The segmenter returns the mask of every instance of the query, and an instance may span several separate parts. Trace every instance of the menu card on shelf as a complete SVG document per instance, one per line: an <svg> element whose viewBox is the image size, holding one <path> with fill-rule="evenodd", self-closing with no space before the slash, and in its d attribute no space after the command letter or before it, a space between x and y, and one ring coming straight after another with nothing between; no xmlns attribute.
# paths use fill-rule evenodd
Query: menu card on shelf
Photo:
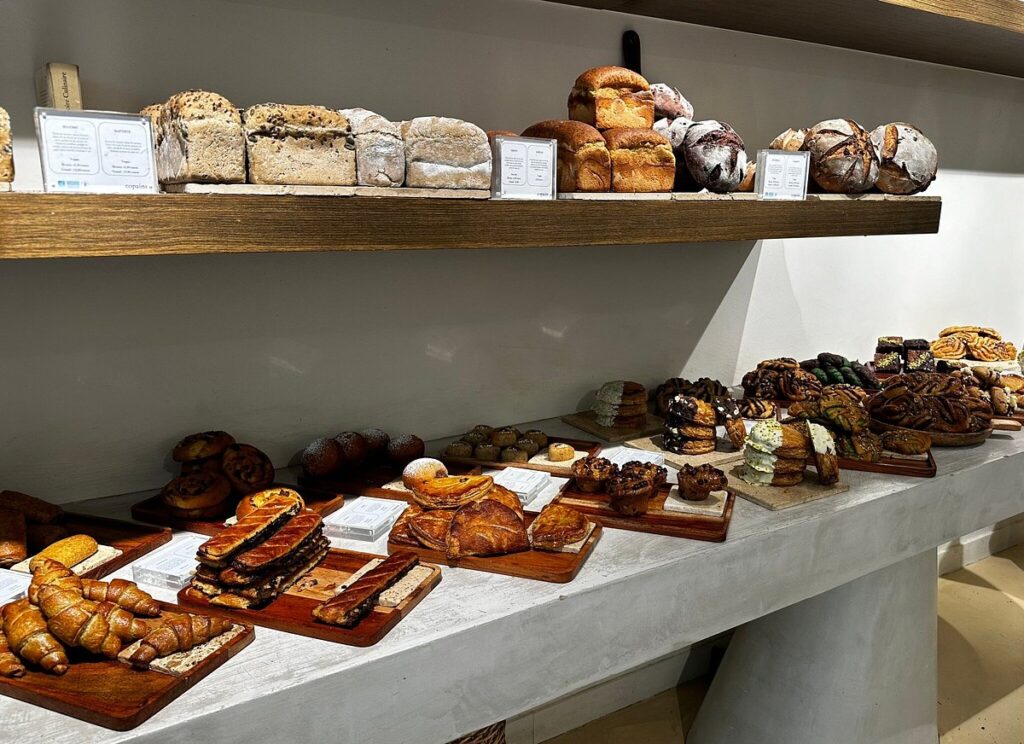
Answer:
<svg viewBox="0 0 1024 744"><path fill-rule="evenodd" d="M809 152L797 152L770 150L759 150L758 155L755 182L755 192L762 200L805 200L807 193L809 166Z"/></svg>
<svg viewBox="0 0 1024 744"><path fill-rule="evenodd" d="M324 532L329 537L369 541L375 541L389 531L408 506L407 502L391 499L384 499L362 496L346 504L338 511L324 518Z"/></svg>
<svg viewBox="0 0 1024 744"><path fill-rule="evenodd" d="M556 140L504 136L498 135L493 140L492 198L501 199L549 200L556 198Z"/></svg>

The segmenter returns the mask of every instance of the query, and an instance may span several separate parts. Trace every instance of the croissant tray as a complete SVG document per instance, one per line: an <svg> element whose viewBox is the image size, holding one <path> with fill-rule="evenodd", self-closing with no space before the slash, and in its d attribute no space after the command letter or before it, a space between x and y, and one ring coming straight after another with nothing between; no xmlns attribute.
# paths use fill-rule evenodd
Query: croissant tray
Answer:
<svg viewBox="0 0 1024 744"><path fill-rule="evenodd" d="M67 649L72 664L64 675L56 676L32 667L20 678L0 678L0 694L113 730L124 731L135 728L168 705L252 642L255 634L252 625L235 621L243 630L180 677L152 670L136 670L116 659L102 659L77 649ZM183 608L161 601L162 610L182 613Z"/></svg>

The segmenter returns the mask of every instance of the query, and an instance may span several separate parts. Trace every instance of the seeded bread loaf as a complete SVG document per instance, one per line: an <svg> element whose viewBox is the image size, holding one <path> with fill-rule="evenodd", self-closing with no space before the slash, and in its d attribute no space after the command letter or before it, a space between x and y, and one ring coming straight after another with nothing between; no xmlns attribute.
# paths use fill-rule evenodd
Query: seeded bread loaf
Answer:
<svg viewBox="0 0 1024 744"><path fill-rule="evenodd" d="M568 99L569 119L589 124L601 130L613 128L651 128L654 121L654 98L647 80L634 71L622 67L604 66L587 70L578 77Z"/></svg>
<svg viewBox="0 0 1024 744"><path fill-rule="evenodd" d="M7 183L12 182L14 177L13 144L9 114L2 108L0 108L0 182Z"/></svg>
<svg viewBox="0 0 1024 744"><path fill-rule="evenodd" d="M349 120L355 143L356 169L357 184L365 186L390 187L402 186L405 180L405 154L400 125L366 109L354 108L340 111Z"/></svg>
<svg viewBox="0 0 1024 744"><path fill-rule="evenodd" d="M475 125L458 119L443 117L419 117L402 123L402 136L405 146L406 170L406 185L410 187L464 189L490 189L492 155L486 133Z"/></svg>
<svg viewBox="0 0 1024 744"><path fill-rule="evenodd" d="M616 128L603 132L610 156L612 171L612 190L616 192L668 192L672 190L675 177L675 159L668 139L651 129L633 128Z"/></svg>
<svg viewBox="0 0 1024 744"><path fill-rule="evenodd" d="M245 141L239 112L230 101L216 93L194 90L172 95L161 107L158 118L157 172L161 183L209 182L214 183L241 183L245 181Z"/></svg>
<svg viewBox="0 0 1024 744"><path fill-rule="evenodd" d="M319 106L266 103L253 106L243 112L243 122L248 160L248 179L250 183L316 185L356 185L356 165L355 148L348 119L339 112Z"/></svg>
<svg viewBox="0 0 1024 744"><path fill-rule="evenodd" d="M532 125L522 132L522 136L557 140L557 172L559 192L608 192L611 187L611 162L605 139L596 128L577 121L548 120Z"/></svg>

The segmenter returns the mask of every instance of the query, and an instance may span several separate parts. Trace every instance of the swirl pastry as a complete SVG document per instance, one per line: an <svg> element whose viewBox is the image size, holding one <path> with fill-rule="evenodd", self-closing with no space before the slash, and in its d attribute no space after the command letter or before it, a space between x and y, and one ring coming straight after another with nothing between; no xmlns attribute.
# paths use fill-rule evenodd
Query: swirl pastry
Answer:
<svg viewBox="0 0 1024 744"><path fill-rule="evenodd" d="M606 488L610 498L610 506L617 512L625 516L635 516L645 514L648 510L650 500L655 490L651 482L641 476L618 473L608 479Z"/></svg>
<svg viewBox="0 0 1024 744"><path fill-rule="evenodd" d="M1005 355L1004 347L1002 343L991 338L979 336L975 340L967 343L967 350L969 355L973 358L982 361L991 362L1000 361L1001 357Z"/></svg>
<svg viewBox="0 0 1024 744"><path fill-rule="evenodd" d="M608 478L618 471L609 460L590 455L573 463L571 468L575 485L581 491L589 493L599 492L603 489Z"/></svg>
<svg viewBox="0 0 1024 744"><path fill-rule="evenodd" d="M943 329L939 334L939 338L961 334L973 334L993 338L996 340L1002 340L1002 336L994 329L985 327L975 326L953 326Z"/></svg>
<svg viewBox="0 0 1024 744"><path fill-rule="evenodd" d="M926 453L931 449L932 443L931 437L926 432L903 430L885 432L881 437L882 447L889 451L907 455L917 455Z"/></svg>
<svg viewBox="0 0 1024 744"><path fill-rule="evenodd" d="M966 355L968 350L966 342L961 338L957 336L946 336L938 339L931 344L931 350L936 358L951 360L963 359Z"/></svg>
<svg viewBox="0 0 1024 744"><path fill-rule="evenodd" d="M220 456L228 446L235 443L234 437L223 431L208 431L188 435L176 444L172 452L172 460L183 463L192 462Z"/></svg>
<svg viewBox="0 0 1024 744"><path fill-rule="evenodd" d="M275 469L267 455L252 445L244 444L232 444L225 449L222 460L222 470L236 492L243 495L267 489L272 484L275 474Z"/></svg>
<svg viewBox="0 0 1024 744"><path fill-rule="evenodd" d="M969 431L970 427L971 412L965 399L951 396L927 396L924 403L932 414L931 429L938 432L961 433ZM913 428L924 428L922 427L909 427Z"/></svg>
<svg viewBox="0 0 1024 744"><path fill-rule="evenodd" d="M775 405L772 401L755 398L743 398L737 402L741 416L746 419L765 419L774 417L776 414L776 409Z"/></svg>
<svg viewBox="0 0 1024 744"><path fill-rule="evenodd" d="M799 368L785 370L781 376L779 388L783 398L792 401L799 401L813 399L819 397L822 391L822 385L819 379L811 373Z"/></svg>
<svg viewBox="0 0 1024 744"><path fill-rule="evenodd" d="M716 423L715 411L709 403L690 396L680 396L675 397L670 403L668 411L669 425L690 424L706 427L714 427Z"/></svg>
<svg viewBox="0 0 1024 744"><path fill-rule="evenodd" d="M667 480L667 471L664 467L651 463L636 461L629 461L622 466L620 473L628 476L635 475L646 480L656 489L660 488Z"/></svg>

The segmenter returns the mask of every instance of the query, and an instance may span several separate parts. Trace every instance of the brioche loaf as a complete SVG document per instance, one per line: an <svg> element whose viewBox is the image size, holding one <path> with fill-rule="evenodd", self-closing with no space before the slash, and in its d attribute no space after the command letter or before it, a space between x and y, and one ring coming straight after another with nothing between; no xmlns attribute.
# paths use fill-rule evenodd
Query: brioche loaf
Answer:
<svg viewBox="0 0 1024 744"><path fill-rule="evenodd" d="M0 108L0 182L7 183L12 182L14 177L13 146L10 119L8 113L2 108Z"/></svg>
<svg viewBox="0 0 1024 744"><path fill-rule="evenodd" d="M350 123L355 142L356 172L357 184L365 186L390 187L402 186L405 180L405 155L400 124L389 120L369 110L358 108L341 110Z"/></svg>
<svg viewBox="0 0 1024 744"><path fill-rule="evenodd" d="M475 125L458 119L443 117L419 117L402 123L402 135L405 145L406 169L406 184L410 187L462 189L489 189L491 184L491 149L485 132Z"/></svg>
<svg viewBox="0 0 1024 744"><path fill-rule="evenodd" d="M245 160L245 143L240 114L230 101L216 93L195 90L174 94L161 107L158 118L157 172L161 183L209 182L214 183L243 183L246 177Z"/></svg>
<svg viewBox="0 0 1024 744"><path fill-rule="evenodd" d="M898 122L877 127L870 136L880 161L879 173L876 185L881 191L891 194L914 194L925 190L935 178L938 164L937 150L933 144L915 125Z"/></svg>
<svg viewBox="0 0 1024 744"><path fill-rule="evenodd" d="M693 123L687 130L684 142L685 162L689 173L699 187L718 193L726 193L736 190L745 176L747 161L743 141L729 125L715 120L707 120Z"/></svg>
<svg viewBox="0 0 1024 744"><path fill-rule="evenodd" d="M348 119L341 113L319 106L266 103L250 107L243 112L243 127L245 134L249 182L264 184L337 185L354 185L356 181L356 165L355 148Z"/></svg>
<svg viewBox="0 0 1024 744"><path fill-rule="evenodd" d="M866 191L873 187L878 179L879 165L877 154L868 133L851 119L834 119L821 122L810 128L802 148L810 153L810 175L817 184L827 192L840 193L858 193Z"/></svg>
<svg viewBox="0 0 1024 744"><path fill-rule="evenodd" d="M582 122L603 130L613 128L651 128L654 121L654 98L647 80L637 73L622 67L605 66L588 69L578 77L569 95L568 104L569 119Z"/></svg>
<svg viewBox="0 0 1024 744"><path fill-rule="evenodd" d="M577 121L548 120L532 125L522 132L522 136L557 139L557 172L559 192L606 192L610 190L612 181L610 155L604 138L598 130L591 126Z"/></svg>
<svg viewBox="0 0 1024 744"><path fill-rule="evenodd" d="M610 156L612 171L612 190L616 192L668 192L672 190L675 177L675 158L668 140L662 135L652 129L632 128L618 128L605 131L604 136Z"/></svg>

